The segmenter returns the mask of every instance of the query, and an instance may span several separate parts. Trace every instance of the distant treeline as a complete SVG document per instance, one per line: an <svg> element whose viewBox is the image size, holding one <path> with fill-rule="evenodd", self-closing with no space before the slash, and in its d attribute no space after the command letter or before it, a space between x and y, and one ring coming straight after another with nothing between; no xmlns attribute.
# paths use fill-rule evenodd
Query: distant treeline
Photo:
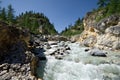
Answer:
<svg viewBox="0 0 120 80"><path fill-rule="evenodd" d="M64 28L66 29L61 32L61 35L69 37L77 34L81 34L84 29L83 23L83 19L78 18L78 20L76 20L74 25L70 24L72 25L68 25L68 27Z"/></svg>

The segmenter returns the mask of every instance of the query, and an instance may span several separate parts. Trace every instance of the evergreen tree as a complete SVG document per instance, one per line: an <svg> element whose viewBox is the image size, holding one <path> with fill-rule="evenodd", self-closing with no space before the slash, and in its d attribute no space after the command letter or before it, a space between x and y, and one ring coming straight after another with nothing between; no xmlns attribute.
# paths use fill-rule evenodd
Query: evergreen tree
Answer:
<svg viewBox="0 0 120 80"><path fill-rule="evenodd" d="M97 4L99 8L105 7L109 2L111 0L99 0Z"/></svg>
<svg viewBox="0 0 120 80"><path fill-rule="evenodd" d="M75 26L80 26L81 24L82 23L80 18L78 18L75 22Z"/></svg>
<svg viewBox="0 0 120 80"><path fill-rule="evenodd" d="M23 26L27 27L31 26L30 20L28 15L27 14L24 18L25 21L23 23L25 24Z"/></svg>
<svg viewBox="0 0 120 80"><path fill-rule="evenodd" d="M14 14L14 8L13 10L12 5L9 5L8 7L7 16L8 24L11 25L14 23L14 17L15 19Z"/></svg>
<svg viewBox="0 0 120 80"><path fill-rule="evenodd" d="M6 21L6 11L4 7L1 11L1 12L0 16L1 20Z"/></svg>

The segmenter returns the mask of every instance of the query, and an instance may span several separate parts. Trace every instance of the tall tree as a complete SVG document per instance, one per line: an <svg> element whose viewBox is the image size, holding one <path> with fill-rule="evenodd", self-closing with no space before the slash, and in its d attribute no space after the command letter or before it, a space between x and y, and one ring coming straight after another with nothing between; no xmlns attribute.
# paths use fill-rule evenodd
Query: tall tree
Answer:
<svg viewBox="0 0 120 80"><path fill-rule="evenodd" d="M15 19L14 14L14 8L13 10L12 5L9 5L8 7L7 16L8 24L11 25L14 23L14 17Z"/></svg>
<svg viewBox="0 0 120 80"><path fill-rule="evenodd" d="M75 22L75 26L80 26L82 22L80 18L78 18Z"/></svg>
<svg viewBox="0 0 120 80"><path fill-rule="evenodd" d="M6 19L6 11L4 7L1 11L0 17L4 22Z"/></svg>
<svg viewBox="0 0 120 80"><path fill-rule="evenodd" d="M99 0L97 4L99 8L105 7L109 2L111 0Z"/></svg>

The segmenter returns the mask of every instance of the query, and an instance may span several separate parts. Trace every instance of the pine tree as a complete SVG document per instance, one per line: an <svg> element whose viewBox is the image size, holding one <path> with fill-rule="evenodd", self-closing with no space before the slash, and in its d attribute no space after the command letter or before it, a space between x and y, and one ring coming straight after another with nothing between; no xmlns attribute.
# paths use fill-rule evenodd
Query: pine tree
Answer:
<svg viewBox="0 0 120 80"><path fill-rule="evenodd" d="M8 24L11 25L14 23L14 17L15 19L14 14L14 8L13 10L12 5L9 5L8 7L7 16Z"/></svg>
<svg viewBox="0 0 120 80"><path fill-rule="evenodd" d="M109 2L111 0L99 0L97 4L99 8L105 7Z"/></svg>
<svg viewBox="0 0 120 80"><path fill-rule="evenodd" d="M28 22L30 22L29 17L30 16L26 15L25 18L24 26L27 27L29 27L30 23Z"/></svg>
<svg viewBox="0 0 120 80"><path fill-rule="evenodd" d="M75 22L75 26L80 26L81 24L81 19L79 17Z"/></svg>
<svg viewBox="0 0 120 80"><path fill-rule="evenodd" d="M0 16L1 20L6 21L6 11L4 7L1 11L1 12Z"/></svg>

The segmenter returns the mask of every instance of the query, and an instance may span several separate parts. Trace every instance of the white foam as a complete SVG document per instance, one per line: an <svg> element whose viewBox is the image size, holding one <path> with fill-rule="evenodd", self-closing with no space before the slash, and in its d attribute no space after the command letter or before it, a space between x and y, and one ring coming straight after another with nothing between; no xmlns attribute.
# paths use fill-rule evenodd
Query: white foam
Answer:
<svg viewBox="0 0 120 80"><path fill-rule="evenodd" d="M47 56L48 60L46 64L44 75L44 80L120 80L120 66L115 64L111 64L103 63L113 59L115 58L111 58L107 57L109 58L92 57L85 52L84 53L85 48L83 47L79 47L81 46L77 43L71 43L73 44L69 44L69 45L71 49L70 54L66 56L63 60L58 60L54 58L49 56L48 58ZM39 69L41 69L40 67ZM118 59L119 61L119 58Z"/></svg>

